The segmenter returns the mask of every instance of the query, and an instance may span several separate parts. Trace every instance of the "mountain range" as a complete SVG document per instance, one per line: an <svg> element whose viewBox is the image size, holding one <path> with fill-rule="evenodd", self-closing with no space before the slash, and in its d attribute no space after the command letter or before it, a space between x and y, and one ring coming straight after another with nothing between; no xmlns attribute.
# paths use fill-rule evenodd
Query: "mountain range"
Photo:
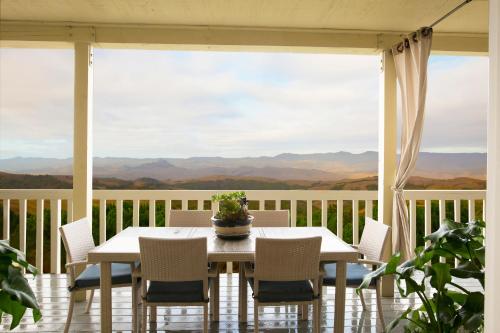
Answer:
<svg viewBox="0 0 500 333"><path fill-rule="evenodd" d="M94 177L115 178L129 181L144 178L166 181L183 181L208 177L251 178L261 178L281 180L333 181L371 177L377 175L378 163L378 153L371 151L357 154L346 152L306 154L296 154L288 153L272 156L234 158L214 157L168 158L122 158L110 157L102 158L98 157L94 158ZM421 152L413 176L437 179L447 179L462 177L484 179L486 175L486 153L435 153ZM72 159L40 158L19 158L0 159L0 171L10 173L38 175L72 175Z"/></svg>

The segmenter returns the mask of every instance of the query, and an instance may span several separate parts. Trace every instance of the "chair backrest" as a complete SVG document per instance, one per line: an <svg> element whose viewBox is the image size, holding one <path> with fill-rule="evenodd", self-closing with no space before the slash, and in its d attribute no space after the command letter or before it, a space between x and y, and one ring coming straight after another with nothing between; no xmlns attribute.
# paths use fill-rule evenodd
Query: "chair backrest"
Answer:
<svg viewBox="0 0 500 333"><path fill-rule="evenodd" d="M86 218L81 219L64 225L59 228L65 249L71 263L72 262L87 260L87 255L89 251L95 248L95 244L92 235L91 226L89 220Z"/></svg>
<svg viewBox="0 0 500 333"><path fill-rule="evenodd" d="M256 241L255 266L254 276L256 281L292 281L313 280L318 278L319 274L320 261L321 237L314 237L310 238L286 239L279 239L257 238Z"/></svg>
<svg viewBox="0 0 500 333"><path fill-rule="evenodd" d="M373 220L372 218L366 217L365 220L365 224L360 242L358 248L359 252L364 255L365 259L380 261L382 260L383 253L384 247L389 235L390 227L380 222Z"/></svg>
<svg viewBox="0 0 500 333"><path fill-rule="evenodd" d="M249 210L250 215L254 216L254 220L252 225L255 227L289 227L289 214L288 210L270 210L266 211L254 210Z"/></svg>
<svg viewBox="0 0 500 333"><path fill-rule="evenodd" d="M208 277L207 238L177 239L153 238L139 237L141 265L141 275L145 280L178 282L185 281L207 281Z"/></svg>
<svg viewBox="0 0 500 333"><path fill-rule="evenodd" d="M171 210L169 217L169 226L174 227L211 227L211 219L213 212L210 210Z"/></svg>

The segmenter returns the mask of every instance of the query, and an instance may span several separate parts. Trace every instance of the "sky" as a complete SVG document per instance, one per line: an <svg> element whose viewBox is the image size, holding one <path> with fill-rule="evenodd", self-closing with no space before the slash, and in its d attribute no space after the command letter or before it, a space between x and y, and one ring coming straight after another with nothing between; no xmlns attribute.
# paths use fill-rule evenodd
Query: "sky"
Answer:
<svg viewBox="0 0 500 333"><path fill-rule="evenodd" d="M377 149L380 60L378 56L289 53L199 52L94 49L94 74L93 155L99 157L171 157L214 156L233 157L275 155L286 152L309 153L348 151L356 153ZM0 158L22 157L45 157L66 158L72 156L73 110L73 50L5 49L0 50ZM483 57L432 56L429 66L429 85L422 150L436 152L486 152L486 127L488 59Z"/></svg>

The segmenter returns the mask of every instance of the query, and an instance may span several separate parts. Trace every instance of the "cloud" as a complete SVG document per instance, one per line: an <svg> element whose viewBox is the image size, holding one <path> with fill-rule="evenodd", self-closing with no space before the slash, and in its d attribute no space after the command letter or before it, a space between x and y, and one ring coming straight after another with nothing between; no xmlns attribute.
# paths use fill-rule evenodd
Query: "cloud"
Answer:
<svg viewBox="0 0 500 333"><path fill-rule="evenodd" d="M287 152L307 153L345 150L357 152L377 149L379 58L374 56L313 54L152 51L95 49L94 65L94 156L158 157L217 156L248 156L271 155ZM73 63L71 50L56 50L0 49L0 157L33 156L67 157L72 155ZM437 57L430 65L428 113L423 141L424 150L485 150L485 112L487 84L487 62L482 58Z"/></svg>

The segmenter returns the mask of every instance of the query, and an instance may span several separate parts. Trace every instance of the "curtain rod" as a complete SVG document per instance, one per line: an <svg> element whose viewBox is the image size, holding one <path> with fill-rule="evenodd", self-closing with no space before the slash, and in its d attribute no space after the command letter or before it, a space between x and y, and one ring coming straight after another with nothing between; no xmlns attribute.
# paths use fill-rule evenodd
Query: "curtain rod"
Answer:
<svg viewBox="0 0 500 333"><path fill-rule="evenodd" d="M445 19L464 6L472 1L473 0L466 0L460 4L449 12L440 18L429 26L431 28L438 24Z"/></svg>

